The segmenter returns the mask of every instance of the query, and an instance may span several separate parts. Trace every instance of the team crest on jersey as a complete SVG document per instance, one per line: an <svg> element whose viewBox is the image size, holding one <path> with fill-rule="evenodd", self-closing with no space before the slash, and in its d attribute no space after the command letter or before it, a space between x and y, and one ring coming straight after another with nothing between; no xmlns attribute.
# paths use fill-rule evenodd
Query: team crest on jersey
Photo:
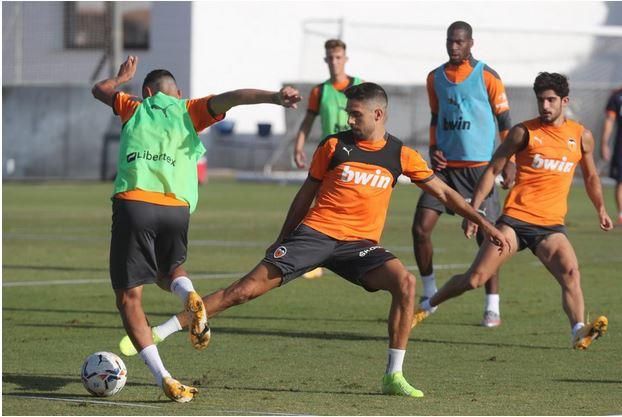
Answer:
<svg viewBox="0 0 622 417"><path fill-rule="evenodd" d="M577 145L576 140L573 138L569 138L567 144L568 142L568 147L572 152L576 151Z"/></svg>
<svg viewBox="0 0 622 417"><path fill-rule="evenodd" d="M286 255L287 251L287 248L283 246L280 246L274 251L273 256L273 257L277 259L282 257Z"/></svg>

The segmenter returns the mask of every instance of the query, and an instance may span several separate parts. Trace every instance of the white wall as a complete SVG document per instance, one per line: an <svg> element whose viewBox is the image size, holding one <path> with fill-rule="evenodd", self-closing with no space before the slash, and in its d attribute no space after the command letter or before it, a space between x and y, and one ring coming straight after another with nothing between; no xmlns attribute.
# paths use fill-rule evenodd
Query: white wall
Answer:
<svg viewBox="0 0 622 417"><path fill-rule="evenodd" d="M3 42L3 70L2 79L3 85L24 83L25 84L90 84L89 80L102 54L99 50L64 49L64 2L2 2ZM140 89L144 76L153 68L167 68L174 74L185 93L190 91L190 56L191 2L152 2L151 27L151 48L147 50L126 50L123 55L135 54L139 56L139 67L133 83ZM15 45L21 45L21 72L17 75L16 70L20 67L16 62ZM107 65L99 74L99 80L108 76ZM21 12L16 12L17 6L21 6Z"/></svg>
<svg viewBox="0 0 622 417"><path fill-rule="evenodd" d="M474 56L485 61L500 74L507 85L529 85L538 72L547 70L567 73L588 58L593 44L593 36L560 34L559 30L568 32L603 24L608 8L601 2L455 2L429 1L413 2L377 1L373 2L351 1L212 1L192 3L192 48L191 93L195 96L221 92L242 87L278 89L285 80L319 82L328 77L323 60L323 42L327 37L338 35L338 24L310 25L328 36L303 35L303 22L313 19L345 19L343 39L347 42L350 61L347 67L348 72L370 81L395 84L423 84L428 71L447 60L444 43L446 27L455 20L465 20L474 27ZM272 121L276 131L283 131L283 110L267 105L233 109L227 117L236 121L236 131L253 132L258 121Z"/></svg>

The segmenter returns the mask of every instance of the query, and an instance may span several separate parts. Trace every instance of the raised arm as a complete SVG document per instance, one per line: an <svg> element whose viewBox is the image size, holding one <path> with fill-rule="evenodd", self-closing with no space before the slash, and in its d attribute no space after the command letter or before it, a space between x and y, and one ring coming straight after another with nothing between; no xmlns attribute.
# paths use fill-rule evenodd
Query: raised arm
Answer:
<svg viewBox="0 0 622 417"><path fill-rule="evenodd" d="M210 100L210 108L214 114L223 114L233 107L241 105L263 104L263 103L280 105L287 108L296 108L298 103L301 99L299 92L292 87L288 86L278 91L270 91L254 89L242 89L230 91L213 96Z"/></svg>
<svg viewBox="0 0 622 417"><path fill-rule="evenodd" d="M130 55L121 65L116 77L107 79L100 81L93 86L92 91L93 96L98 100L111 107L113 107L114 101L114 97L117 92L118 87L129 81L134 77L137 67L138 61L138 57Z"/></svg>
<svg viewBox="0 0 622 417"><path fill-rule="evenodd" d="M466 201L461 195L435 176L429 181L419 184L424 191L434 196L446 206L468 220L480 226L484 232L489 238L491 242L498 246L501 252L511 249L511 242L497 229L482 216L472 207Z"/></svg>
<svg viewBox="0 0 622 417"><path fill-rule="evenodd" d="M607 213L604 202L600 180L595 164L593 154L595 145L591 131L585 129L581 138L582 156L580 164L582 170L585 187L587 193L598 214L600 226L602 230L607 231L613 229L613 223Z"/></svg>

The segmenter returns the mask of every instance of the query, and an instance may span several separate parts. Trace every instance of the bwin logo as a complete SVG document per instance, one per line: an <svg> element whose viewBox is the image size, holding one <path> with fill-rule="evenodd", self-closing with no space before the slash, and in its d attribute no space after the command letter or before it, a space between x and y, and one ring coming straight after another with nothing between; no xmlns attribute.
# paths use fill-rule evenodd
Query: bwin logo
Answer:
<svg viewBox="0 0 622 417"><path fill-rule="evenodd" d="M443 128L445 131L450 130L470 130L471 125L471 121L463 120L461 116L458 120L448 120L444 118L443 119Z"/></svg>
<svg viewBox="0 0 622 417"><path fill-rule="evenodd" d="M379 246L373 246L359 252L359 257L365 257L368 253L373 251L381 247Z"/></svg>
<svg viewBox="0 0 622 417"><path fill-rule="evenodd" d="M386 189L391 183L391 177L382 175L379 175L383 172L379 169L374 172L376 173L368 173L356 171L351 169L350 166L346 165L343 170L341 176L341 180L346 183L354 181L354 184L368 185L372 187L381 188Z"/></svg>
<svg viewBox="0 0 622 417"><path fill-rule="evenodd" d="M556 171L560 172L569 173L572 169L575 164L574 162L568 162L566 156L563 157L561 161L560 160L543 158L541 154L536 154L531 165L534 168L539 169L543 169L551 171Z"/></svg>

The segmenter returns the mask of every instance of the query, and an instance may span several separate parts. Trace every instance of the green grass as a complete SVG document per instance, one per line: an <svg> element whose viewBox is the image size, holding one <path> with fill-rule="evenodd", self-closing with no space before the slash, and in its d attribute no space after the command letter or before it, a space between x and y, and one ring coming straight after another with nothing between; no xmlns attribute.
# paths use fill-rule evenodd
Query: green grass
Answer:
<svg viewBox="0 0 622 417"><path fill-rule="evenodd" d="M504 267L501 276L501 302L504 324L498 329L479 328L484 293L476 290L448 303L413 332L403 369L407 379L427 395L422 400L379 396L387 349L386 320L390 298L384 293L370 294L331 274L314 282L300 279L247 304L228 310L212 321L213 342L204 353L192 350L185 334L174 335L160 347L161 356L174 377L201 387L197 401L183 405L171 403L160 393L139 357L124 358L129 374L127 387L106 402L123 402L134 406L118 406L63 401L67 399L93 400L81 385L78 372L85 356L101 349L118 353L117 343L124 333L108 279L107 264L110 223L109 184L73 184L59 183L3 184L3 350L2 413L13 415L203 415L269 413L374 415L589 415L622 413L622 342L620 305L622 258L622 229L604 233L598 230L597 218L582 188L572 190L568 221L569 233L580 261L587 313L608 315L611 331L584 353L569 349L569 326L561 308L559 286L528 250L519 254ZM200 205L191 222L189 260L187 266L201 294L227 285L232 279L206 279L206 274L243 273L253 267L277 234L297 186L243 184L221 180L202 188ZM398 186L395 192L382 242L410 266L414 265L409 228L419 191L413 186ZM459 232L459 219L443 216L434 235L437 264L469 264L477 248ZM181 307L178 299L150 285L145 291L144 307L153 323L162 322ZM17 281L99 280L92 284L7 286ZM446 269L436 272L441 283L460 269ZM611 202L611 189L605 189L607 199Z"/></svg>

